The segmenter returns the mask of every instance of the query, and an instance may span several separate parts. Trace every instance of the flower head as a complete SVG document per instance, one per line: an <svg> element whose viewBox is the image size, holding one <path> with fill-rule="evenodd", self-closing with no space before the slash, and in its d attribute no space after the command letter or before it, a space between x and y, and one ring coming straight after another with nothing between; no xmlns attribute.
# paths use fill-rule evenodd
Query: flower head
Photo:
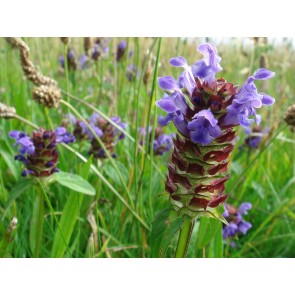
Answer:
<svg viewBox="0 0 295 295"><path fill-rule="evenodd" d="M158 78L158 84L165 92L164 96L155 103L168 115L164 116L159 116L158 123L164 127L173 121L178 133L173 140L174 146L172 161L168 166L169 171L166 182L166 190L169 194L171 202L176 209L189 216L194 217L205 215L225 221L218 210L218 206L226 201L228 195L224 194L225 184L229 177L227 170L229 156L233 149L236 135L234 128L237 124L248 128L255 119L256 123L260 123L260 117L255 110L263 105L270 105L274 103L274 99L265 93L258 93L254 80L267 80L273 77L275 73L263 68L254 73L239 90L233 83L227 81L223 78L216 78L216 74L222 70L220 63L221 59L214 44L205 43L198 47L198 51L204 55L203 59L190 66L184 57L180 56L170 59L170 65L183 69L177 80L170 76L165 76ZM239 228L244 233L247 229L248 223L238 224L233 224L227 230L229 235Z"/></svg>
<svg viewBox="0 0 295 295"><path fill-rule="evenodd" d="M31 175L37 177L48 177L54 173L60 171L56 168L58 161L58 153L56 147L57 144L62 142L67 144L71 142L75 141L75 137L71 135L62 127L58 127L55 131L41 129L33 132L32 136L27 135L23 132L15 130L10 132L9 135L12 138L16 140L15 146L19 146L18 152L21 153L15 156L15 160L21 161L25 165L25 169L23 170L22 175L23 176Z"/></svg>
<svg viewBox="0 0 295 295"><path fill-rule="evenodd" d="M243 215L247 215L248 211L252 209L252 204L248 202L246 203L242 203L238 209L233 206L228 204L227 202L225 205L225 210L223 214L223 215L229 223L228 224L223 226L223 237L224 239L228 239L236 237L240 235L241 234L245 235L252 226L252 224L248 222L243 219Z"/></svg>

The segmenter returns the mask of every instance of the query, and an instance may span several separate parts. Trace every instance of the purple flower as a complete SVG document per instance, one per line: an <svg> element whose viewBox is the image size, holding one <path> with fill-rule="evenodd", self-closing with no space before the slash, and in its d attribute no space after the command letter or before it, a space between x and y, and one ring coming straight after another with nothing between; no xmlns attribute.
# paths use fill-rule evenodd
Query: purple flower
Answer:
<svg viewBox="0 0 295 295"><path fill-rule="evenodd" d="M22 145L19 149L20 154L15 156L15 160L22 162L26 166L22 173L22 176L32 175L36 177L47 177L58 171L56 167L58 160L58 153L56 147L57 144L61 142L68 143L75 141L75 137L71 135L66 131L64 127L58 127L55 131L40 129L38 131L34 131L31 137L22 132L18 131L13 131L9 133L10 137L16 140L16 145Z"/></svg>
<svg viewBox="0 0 295 295"><path fill-rule="evenodd" d="M221 135L221 133L222 133L220 128L217 124L218 122L214 117L211 111L209 110L202 110L193 116L192 121L188 123L188 129L190 130L190 134L192 141L204 145L211 143L214 139Z"/></svg>
<svg viewBox="0 0 295 295"><path fill-rule="evenodd" d="M274 77L275 73L263 68L262 68L255 72L253 76L250 76L242 87L239 91L235 96L231 105L227 107L227 114L224 119L223 125L236 125L240 124L244 127L248 127L255 121L258 125L261 120L260 116L256 114L256 108L259 108L263 105L272 105L275 100L267 94L261 93L258 94L257 89L254 83L255 80L267 80ZM249 116L254 116L254 119L250 119Z"/></svg>
<svg viewBox="0 0 295 295"><path fill-rule="evenodd" d="M120 41L120 43L118 44L118 48L121 50L122 50L126 49L127 43L125 40L124 40Z"/></svg>
<svg viewBox="0 0 295 295"><path fill-rule="evenodd" d="M239 212L243 215L247 215L248 214L248 210L252 209L252 204L248 202L244 202L246 203L242 203L239 208Z"/></svg>
<svg viewBox="0 0 295 295"><path fill-rule="evenodd" d="M27 154L29 155L33 154L35 150L35 147L30 137L23 132L15 130L16 131L11 131L9 134L10 137L15 139L16 141L17 142L13 145L15 146L19 146L20 145L19 149L18 149L22 156L23 155Z"/></svg>
<svg viewBox="0 0 295 295"><path fill-rule="evenodd" d="M242 144L239 148L241 149L246 146L256 149L258 148L263 136L267 135L270 129L268 128L263 129L259 126L254 126L252 129L252 131L250 128L246 128L246 132L248 135L249 136L245 138L243 145Z"/></svg>
<svg viewBox="0 0 295 295"><path fill-rule="evenodd" d="M83 69L89 68L90 64L88 63L89 59L87 55L86 54L82 54L79 59L80 68Z"/></svg>
<svg viewBox="0 0 295 295"><path fill-rule="evenodd" d="M226 239L232 237L234 237L238 232L238 227L236 223L232 222L231 221L228 225L223 228L223 238Z"/></svg>
<svg viewBox="0 0 295 295"><path fill-rule="evenodd" d="M74 142L76 140L75 137L68 132L66 130L64 127L59 127L55 129L56 138L56 142L58 143L62 142L67 144L70 143Z"/></svg>
<svg viewBox="0 0 295 295"><path fill-rule="evenodd" d="M157 127L155 131L155 134L153 144L153 151L154 155L162 155L167 152L171 150L173 143L172 139L174 136L174 134L168 134L170 135L165 134L162 128L161 127ZM139 128L139 133L145 138L145 142L146 141L148 137L149 143L149 151L151 147L152 131L152 127L150 127L148 131L148 136L146 133L146 129L143 128ZM139 144L143 145L143 140L141 140Z"/></svg>
<svg viewBox="0 0 295 295"><path fill-rule="evenodd" d="M192 69L187 63L185 58L181 56L180 56L178 57L177 57L170 59L170 64L173 66L178 67L182 67L184 68L184 72L181 75L181 83L186 88L191 96L196 85L195 79L193 74Z"/></svg>
<svg viewBox="0 0 295 295"><path fill-rule="evenodd" d="M238 209L233 206L228 204L227 202L225 205L225 210L223 214L223 215L229 223L228 225L224 225L223 228L223 238L226 239L232 238L241 234L245 235L252 226L252 224L244 220L242 215L246 215L248 214L248 210L252 209L252 204L248 202L244 202L246 203L242 203Z"/></svg>
<svg viewBox="0 0 295 295"><path fill-rule="evenodd" d="M248 222L244 221L241 221L238 225L238 231L243 234L245 235L252 226L252 224Z"/></svg>
<svg viewBox="0 0 295 295"><path fill-rule="evenodd" d="M220 67L219 63L221 60L217 53L217 50L214 44L204 43L206 44L201 44L197 49L198 51L204 55L204 59L196 62L192 67L192 70L194 77L198 77L202 79L207 83L210 85L211 84L215 81L215 74L223 69Z"/></svg>

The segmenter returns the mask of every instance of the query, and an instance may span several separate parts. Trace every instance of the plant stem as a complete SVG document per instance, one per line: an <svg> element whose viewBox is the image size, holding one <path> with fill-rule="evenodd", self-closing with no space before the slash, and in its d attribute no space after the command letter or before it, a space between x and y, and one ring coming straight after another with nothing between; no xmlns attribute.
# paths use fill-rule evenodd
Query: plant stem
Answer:
<svg viewBox="0 0 295 295"><path fill-rule="evenodd" d="M42 241L43 226L44 220L44 201L40 190L37 186L36 189L36 194L34 194L33 209L31 224L30 235L30 244L33 256L33 257L38 258L40 254L40 252Z"/></svg>
<svg viewBox="0 0 295 295"><path fill-rule="evenodd" d="M187 255L186 254L190 240L192 231L194 226L194 220L191 220L189 217L185 216L183 226L180 232L178 243L176 251L175 258L183 258Z"/></svg>

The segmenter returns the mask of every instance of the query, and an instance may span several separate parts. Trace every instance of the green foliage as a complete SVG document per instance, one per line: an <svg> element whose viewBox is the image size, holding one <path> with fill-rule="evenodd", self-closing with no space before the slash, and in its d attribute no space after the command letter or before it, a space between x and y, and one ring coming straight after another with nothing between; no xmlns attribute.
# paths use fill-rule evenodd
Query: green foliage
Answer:
<svg viewBox="0 0 295 295"><path fill-rule="evenodd" d="M151 244L152 257L158 257L162 258L166 256L167 250L174 236L181 228L183 221L184 216L179 216L173 209L167 208L156 214L155 219L152 225Z"/></svg>
<svg viewBox="0 0 295 295"><path fill-rule="evenodd" d="M95 190L91 184L84 179L78 175L72 174L71 173L59 172L60 173L55 173L53 177L51 178L51 182L57 182L57 183L70 189L71 190L88 195L95 195Z"/></svg>
<svg viewBox="0 0 295 295"><path fill-rule="evenodd" d="M33 127L18 120L0 120L0 256L11 257L68 257L174 257L177 236L183 220L167 208L169 204L165 189L165 178L170 155L158 157L147 151L148 141L143 148L139 143L137 127L152 128L154 135L158 116L163 114L161 110L157 110L154 103L162 94L157 85L157 76L179 75L182 70L169 66L169 58L181 55L191 64L201 57L195 49L204 39L148 38L128 38L128 50L134 50L134 55L129 58L127 52L122 62L115 61L113 55L90 63L90 68L66 73L60 68L57 55L65 53L65 48L58 38L26 38L33 62L42 73L55 79L62 91L63 97L83 118L87 118L96 110L107 120L118 115L127 123L126 138L116 146L117 159L89 160L89 143L79 142L69 145L59 146L59 159L58 168L64 172L55 174L52 185L37 186L28 178L21 178L22 163L13 159L17 149L7 134L12 130L22 130L30 134ZM240 86L259 66L260 56L265 54L268 68L276 72L276 78L267 84L265 92L276 98L276 105L259 112L262 116L262 126L274 129L264 140L264 144L257 150L238 149L245 137L242 130L237 131L239 138L231 159L231 177L225 186L229 197L228 202L236 206L243 202L250 202L254 205L245 219L253 224L247 235L235 239L237 247L231 248L228 241L222 241L222 223L211 219L201 218L201 222L197 221L187 257L244 257L295 257L294 181L295 177L294 135L281 121L287 106L294 104L295 90L294 78L295 64L295 52L289 43L260 45L253 46L250 42L235 38L227 42L220 42L217 47L221 57L224 71L219 73L218 77L224 76L228 81ZM43 128L59 127L66 113L72 112L64 103L57 109L48 109L45 113L42 106L37 104L31 98L33 84L23 78L18 52L7 45L4 39L0 38L0 101L15 107L18 115ZM143 82L144 67L148 65L143 57L148 49L152 60L150 77L146 86ZM130 83L126 77L126 69L132 62L140 71L142 75ZM79 56L84 52L82 38L72 38L70 45ZM43 198L44 212L38 215L37 204L36 193ZM9 235L9 225L13 217L18 218L18 225ZM115 52L119 39L111 39L109 52ZM39 249L34 255L40 232L42 216L42 236ZM168 133L176 132L171 123L163 130ZM34 220L39 220L39 228L30 229ZM149 231L155 215L157 220ZM258 90L262 83L257 82ZM165 209L161 214L154 214Z"/></svg>

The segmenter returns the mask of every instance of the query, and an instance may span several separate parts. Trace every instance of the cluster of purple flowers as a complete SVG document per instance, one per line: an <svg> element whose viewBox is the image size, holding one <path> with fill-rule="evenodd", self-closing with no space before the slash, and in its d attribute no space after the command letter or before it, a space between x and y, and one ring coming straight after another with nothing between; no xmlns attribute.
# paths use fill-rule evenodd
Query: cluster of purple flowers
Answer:
<svg viewBox="0 0 295 295"><path fill-rule="evenodd" d="M66 131L65 127L58 127L55 131L40 129L38 131L34 131L31 137L24 132L15 130L10 132L9 135L12 138L17 142L13 145L18 147L19 154L15 156L15 160L21 161L25 166L25 168L22 173L22 176L32 175L36 177L48 177L54 173L59 171L57 167L58 159L58 153L56 147L57 144L62 142L67 144L75 141L75 137Z"/></svg>
<svg viewBox="0 0 295 295"><path fill-rule="evenodd" d="M72 49L68 49L67 54L67 63L69 70L76 70L77 68L77 63L75 51ZM63 55L59 55L59 62L62 68L64 69L65 67L65 59Z"/></svg>
<svg viewBox="0 0 295 295"><path fill-rule="evenodd" d="M79 56L78 61L77 63L77 59L76 54L74 50L69 48L67 54L67 60L68 66L70 70L75 70L78 68L78 64L80 69L85 69L90 67L90 63L89 63L91 59L95 61L99 59L100 57L104 57L108 56L109 51L109 47L108 44L110 40L110 38L96 38L96 39L93 45L89 56L85 53ZM64 70L65 66L65 59L63 55L59 55L59 63Z"/></svg>
<svg viewBox="0 0 295 295"><path fill-rule="evenodd" d="M205 57L192 65L188 64L185 58L181 56L170 59L170 65L184 69L176 80L171 76L158 77L159 86L165 91L164 97L156 102L157 106L168 114L159 118L159 124L165 126L172 121L179 132L173 140L174 146L172 157L172 163L168 163L168 173L166 181L166 190L170 195L170 201L176 210L180 210L184 214L193 217L205 215L223 220L217 207L227 199L228 195L224 194L225 183L229 178L227 171L229 156L234 147L234 141L236 134L234 127L240 125L247 130L254 121L259 125L261 118L255 111L264 105L268 106L274 103L275 99L264 93L258 93L255 83L256 80L268 80L276 74L262 67L248 78L241 88L236 87L233 83L228 82L223 78L215 78L216 74L222 70L220 63L221 59L214 44L205 43L196 48Z"/></svg>
<svg viewBox="0 0 295 295"><path fill-rule="evenodd" d="M125 137L124 133L119 130L106 120L98 115L97 113L93 113L87 121L95 133L101 140L112 157L116 157L116 152L115 154L114 149L119 140L121 140ZM105 158L107 157L104 150L100 144L86 124L81 120L77 119L71 114L69 118L74 128L73 134L78 140L82 140L86 139L91 141L91 147L88 153L93 155L97 158ZM127 124L121 121L121 119L118 115L117 117L111 117L111 120L123 129L126 129ZM65 127L69 124L69 120L67 119L62 123Z"/></svg>
<svg viewBox="0 0 295 295"><path fill-rule="evenodd" d="M225 212L224 210L223 217L228 221L228 225L223 225L223 238L226 239L237 237L241 234L245 235L252 226L252 224L248 222L243 219L243 215L247 215L248 213L248 209L249 211L252 207L251 203L242 203L238 209L233 206L226 203L224 207L225 207ZM231 245L234 246L234 244Z"/></svg>
<svg viewBox="0 0 295 295"><path fill-rule="evenodd" d="M268 80L276 74L266 69L262 68L255 72L253 76L250 76L244 84L237 92L232 83L225 83L224 79L215 79L215 74L222 70L219 64L221 59L218 55L215 45L206 43L199 46L198 51L204 54L204 59L198 61L190 67L182 56L170 59L170 64L175 67L180 67L184 69L176 82L172 76L167 76L158 78L159 86L168 93L163 98L156 102L157 106L169 114L159 119L159 123L164 126L172 121L180 133L185 136L189 136L193 142L205 145L210 143L221 135L223 127L241 125L246 128L250 126L254 120L258 125L261 120L260 116L256 114L256 109L260 108L264 105L272 105L275 99L264 93L258 93L254 81L257 80ZM200 89L209 90L205 98L200 94ZM185 97L187 97L190 103L188 103Z"/></svg>
<svg viewBox="0 0 295 295"><path fill-rule="evenodd" d="M170 135L165 134L162 128L161 127L157 127L155 131L155 135L153 145L153 151L154 155L162 155L170 151L173 145L173 143L172 139L174 136L174 134L168 134ZM139 128L139 131L141 135L145 138L147 137L146 134L146 129L144 128ZM150 149L151 145L152 127L150 127L149 130L149 136L148 136L150 142L149 147ZM140 143L142 145L144 144L144 140L141 140Z"/></svg>

